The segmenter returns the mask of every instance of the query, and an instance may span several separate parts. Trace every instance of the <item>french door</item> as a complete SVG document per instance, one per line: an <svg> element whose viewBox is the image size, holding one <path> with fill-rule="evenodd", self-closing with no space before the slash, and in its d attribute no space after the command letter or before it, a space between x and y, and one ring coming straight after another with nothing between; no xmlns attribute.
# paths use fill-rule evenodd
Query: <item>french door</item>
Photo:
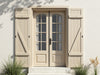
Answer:
<svg viewBox="0 0 100 75"><path fill-rule="evenodd" d="M34 24L35 28L35 35L34 33L35 39L35 46L32 47L35 47L34 54L34 66L65 66L64 51L65 53L64 48L64 13L62 12L35 12L34 14L34 18L35 24L34 22L35 26Z"/></svg>

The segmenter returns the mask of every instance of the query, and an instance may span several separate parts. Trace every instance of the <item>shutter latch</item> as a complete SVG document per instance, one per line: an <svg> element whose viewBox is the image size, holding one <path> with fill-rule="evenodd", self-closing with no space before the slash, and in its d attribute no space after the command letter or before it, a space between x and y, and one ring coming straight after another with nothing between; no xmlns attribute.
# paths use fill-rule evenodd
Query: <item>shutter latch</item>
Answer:
<svg viewBox="0 0 100 75"><path fill-rule="evenodd" d="M28 38L30 38L30 35L28 35Z"/></svg>
<svg viewBox="0 0 100 75"><path fill-rule="evenodd" d="M15 37L16 39L16 34Z"/></svg>
<svg viewBox="0 0 100 75"><path fill-rule="evenodd" d="M81 37L83 38L83 34Z"/></svg>

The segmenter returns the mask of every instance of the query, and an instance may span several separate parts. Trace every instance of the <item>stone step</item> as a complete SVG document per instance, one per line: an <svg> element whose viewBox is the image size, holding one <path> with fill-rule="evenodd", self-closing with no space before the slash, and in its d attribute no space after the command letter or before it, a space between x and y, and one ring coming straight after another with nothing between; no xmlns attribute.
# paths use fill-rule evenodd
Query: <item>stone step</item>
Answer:
<svg viewBox="0 0 100 75"><path fill-rule="evenodd" d="M67 73L30 73L27 75L71 75L73 74Z"/></svg>
<svg viewBox="0 0 100 75"><path fill-rule="evenodd" d="M71 69L66 67L31 67L33 68L29 68L29 73L70 73Z"/></svg>

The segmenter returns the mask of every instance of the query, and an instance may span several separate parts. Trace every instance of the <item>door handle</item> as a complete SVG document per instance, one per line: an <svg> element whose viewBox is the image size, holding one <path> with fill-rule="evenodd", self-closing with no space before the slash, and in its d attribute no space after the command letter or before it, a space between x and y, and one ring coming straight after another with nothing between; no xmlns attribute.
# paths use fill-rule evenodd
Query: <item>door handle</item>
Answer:
<svg viewBox="0 0 100 75"><path fill-rule="evenodd" d="M51 45L51 38L49 38L49 45Z"/></svg>

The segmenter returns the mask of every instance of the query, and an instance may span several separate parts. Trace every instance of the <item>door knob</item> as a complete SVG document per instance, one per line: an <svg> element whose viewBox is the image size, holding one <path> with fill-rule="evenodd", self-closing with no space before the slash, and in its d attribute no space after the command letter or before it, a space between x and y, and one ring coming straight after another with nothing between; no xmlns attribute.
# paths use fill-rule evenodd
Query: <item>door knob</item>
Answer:
<svg viewBox="0 0 100 75"><path fill-rule="evenodd" d="M49 38L49 45L51 45L51 38Z"/></svg>

